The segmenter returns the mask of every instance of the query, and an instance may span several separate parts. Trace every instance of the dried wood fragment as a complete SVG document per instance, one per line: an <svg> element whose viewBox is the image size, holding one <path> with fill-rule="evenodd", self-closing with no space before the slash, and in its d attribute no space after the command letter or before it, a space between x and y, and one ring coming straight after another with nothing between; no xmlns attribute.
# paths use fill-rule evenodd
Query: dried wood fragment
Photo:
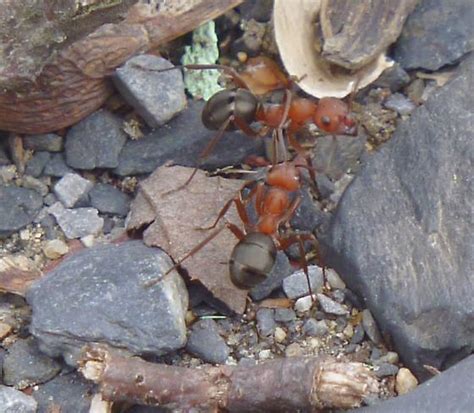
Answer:
<svg viewBox="0 0 474 413"><path fill-rule="evenodd" d="M361 405L364 398L377 394L379 385L372 372L361 363L341 363L327 357L311 358L290 358L274 360L254 366L204 366L199 369L172 366L150 363L137 358L121 356L98 347L86 349L80 363L80 370L86 378L99 384L103 399L113 401L125 401L137 404L158 406L181 410L198 409L205 411L249 412L270 411L274 412L297 411L317 411L323 409L353 408Z"/></svg>

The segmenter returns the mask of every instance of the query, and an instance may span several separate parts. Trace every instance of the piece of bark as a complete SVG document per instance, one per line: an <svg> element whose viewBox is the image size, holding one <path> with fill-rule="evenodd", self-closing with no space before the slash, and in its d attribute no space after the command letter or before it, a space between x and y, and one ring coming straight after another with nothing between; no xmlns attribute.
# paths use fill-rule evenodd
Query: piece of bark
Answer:
<svg viewBox="0 0 474 413"><path fill-rule="evenodd" d="M194 169L177 166L172 167L161 166L152 175L141 183L138 194L131 206L131 211L127 221L127 230L138 229L149 225L142 235L145 244L163 249L177 261L189 252L208 236L213 231L198 229L211 225L226 202L234 197L242 185L242 181L216 177L208 178L205 173L199 170L193 179L186 187L171 193L169 191L179 188L189 177ZM232 251L238 240L229 230L225 229L191 257L182 263L182 267L186 269L191 279L200 281L215 297L233 311L240 314L245 310L247 291L239 289L233 285L230 279L228 262ZM227 220L241 227L240 220L233 206L226 215ZM225 223L221 222L218 227Z"/></svg>
<svg viewBox="0 0 474 413"><path fill-rule="evenodd" d="M0 103L0 129L13 132L34 134L51 132L74 124L101 106L110 95L112 88L108 78L116 68L133 56L155 48L195 28L206 21L214 19L229 9L240 4L243 0L177 0L155 4L133 0L123 0L111 6L110 1L95 1L90 13L79 14L76 1L54 2L43 0L16 8L14 0L0 0ZM15 31L10 28L12 19L15 24ZM32 20L28 13L32 13L36 20ZM34 53L30 48L34 45Z"/></svg>
<svg viewBox="0 0 474 413"><path fill-rule="evenodd" d="M360 0L356 1L338 0L322 0L320 15L320 24L322 35L322 56L328 61L344 68L353 70L361 68L375 59L382 53L397 39L400 34L407 16L412 12L418 0Z"/></svg>
<svg viewBox="0 0 474 413"><path fill-rule="evenodd" d="M146 362L138 358L125 357L98 347L86 349L79 363L79 369L86 378L99 384L104 399L112 401L125 401L138 404L165 407L182 411L193 409L200 409L206 411L249 412L270 411L274 412L303 411L318 411L322 409L346 409L360 406L365 398L376 395L379 389L379 384L373 373L361 363L351 363L337 362L330 357L277 359L253 366L202 366L198 369L171 366Z"/></svg>

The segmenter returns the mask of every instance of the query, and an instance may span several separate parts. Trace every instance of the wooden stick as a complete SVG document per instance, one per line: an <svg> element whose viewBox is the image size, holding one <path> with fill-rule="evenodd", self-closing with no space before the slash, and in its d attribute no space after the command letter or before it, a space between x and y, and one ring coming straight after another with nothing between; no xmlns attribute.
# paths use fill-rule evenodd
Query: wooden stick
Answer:
<svg viewBox="0 0 474 413"><path fill-rule="evenodd" d="M104 400L115 401L125 401L137 404L158 406L185 411L192 409L202 409L206 411L219 411L236 412L265 411L280 412L301 410L306 411L317 411L323 409L347 409L360 406L364 398L378 393L379 385L373 373L361 363L351 363L337 362L330 357L277 359L253 366L213 366L205 365L198 369L150 363L138 358L120 355L100 347L89 347L79 363L79 369L86 378L99 384Z"/></svg>

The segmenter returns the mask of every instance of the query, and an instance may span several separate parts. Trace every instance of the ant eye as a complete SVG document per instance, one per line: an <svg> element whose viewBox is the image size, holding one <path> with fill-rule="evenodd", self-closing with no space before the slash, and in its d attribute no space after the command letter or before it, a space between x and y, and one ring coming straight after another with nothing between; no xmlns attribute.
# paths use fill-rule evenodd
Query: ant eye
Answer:
<svg viewBox="0 0 474 413"><path fill-rule="evenodd" d="M328 116L322 116L321 120L322 124L327 126L331 124L331 118Z"/></svg>

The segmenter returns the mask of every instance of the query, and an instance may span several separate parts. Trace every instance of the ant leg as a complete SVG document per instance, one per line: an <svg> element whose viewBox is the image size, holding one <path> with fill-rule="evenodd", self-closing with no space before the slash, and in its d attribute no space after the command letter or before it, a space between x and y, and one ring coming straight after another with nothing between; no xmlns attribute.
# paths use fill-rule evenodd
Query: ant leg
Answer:
<svg viewBox="0 0 474 413"><path fill-rule="evenodd" d="M181 190L187 186L192 180L196 174L203 161L215 147L219 141L222 137L229 124L234 120L234 116L229 116L228 118L219 129L215 136L211 140L205 148L201 153L198 158L198 164L184 184L165 193L162 195L167 195Z"/></svg>

